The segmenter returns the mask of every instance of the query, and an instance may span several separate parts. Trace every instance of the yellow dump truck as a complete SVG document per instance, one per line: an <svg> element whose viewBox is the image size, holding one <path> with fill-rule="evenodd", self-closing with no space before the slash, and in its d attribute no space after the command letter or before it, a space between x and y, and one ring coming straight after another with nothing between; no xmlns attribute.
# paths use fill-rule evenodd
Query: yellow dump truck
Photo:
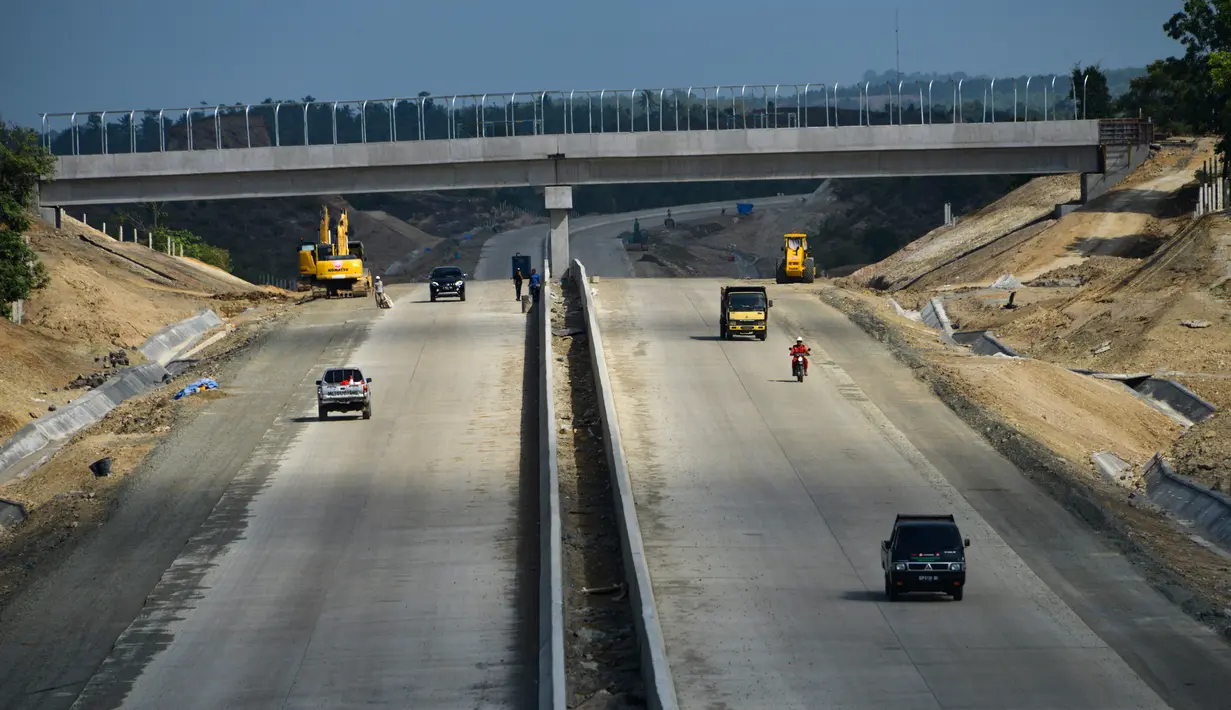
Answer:
<svg viewBox="0 0 1231 710"><path fill-rule="evenodd" d="M365 296L372 290L372 277L363 260L364 254L362 242L350 239L348 214L344 211L338 220L335 244L327 207L322 209L322 219L320 225L320 241L313 245L300 243L300 284L308 281L314 294L328 298L356 296Z"/></svg>
<svg viewBox="0 0 1231 710"><path fill-rule="evenodd" d="M778 260L775 274L777 283L781 284L794 282L813 283L816 276L816 267L807 245L807 235L802 233L786 233L784 237L784 248L783 257Z"/></svg>
<svg viewBox="0 0 1231 710"><path fill-rule="evenodd" d="M767 298L767 289L763 286L723 286L720 291L720 338L728 341L736 335L751 335L763 341L768 337L768 313L774 302Z"/></svg>

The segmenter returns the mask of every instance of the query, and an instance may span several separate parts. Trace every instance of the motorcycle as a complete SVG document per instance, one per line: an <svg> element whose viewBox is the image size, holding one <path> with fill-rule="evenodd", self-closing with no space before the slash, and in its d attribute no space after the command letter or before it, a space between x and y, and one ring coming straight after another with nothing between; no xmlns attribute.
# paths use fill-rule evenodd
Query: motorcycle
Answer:
<svg viewBox="0 0 1231 710"><path fill-rule="evenodd" d="M805 356L801 354L792 355L792 374L796 377L798 382L803 382L805 375Z"/></svg>

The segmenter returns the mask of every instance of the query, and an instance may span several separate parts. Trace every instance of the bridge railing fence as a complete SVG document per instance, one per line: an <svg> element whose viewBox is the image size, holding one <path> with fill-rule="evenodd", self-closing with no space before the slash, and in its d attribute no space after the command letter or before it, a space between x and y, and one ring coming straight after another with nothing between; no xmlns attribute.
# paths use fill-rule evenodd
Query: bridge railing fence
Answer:
<svg viewBox="0 0 1231 710"><path fill-rule="evenodd" d="M54 155L89 155L409 141L570 134L731 130L767 130L819 127L839 128L877 125L1068 120L1087 117L1084 110L1088 76L1078 84L1068 75L888 82L777 84L551 91L408 97L338 101L267 101L260 104L42 114L42 142Z"/></svg>

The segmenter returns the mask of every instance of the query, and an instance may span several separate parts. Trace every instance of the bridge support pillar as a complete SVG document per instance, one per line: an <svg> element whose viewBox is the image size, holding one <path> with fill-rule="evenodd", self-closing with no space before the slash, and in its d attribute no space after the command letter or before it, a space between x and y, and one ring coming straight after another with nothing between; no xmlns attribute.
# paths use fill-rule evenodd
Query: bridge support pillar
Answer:
<svg viewBox="0 0 1231 710"><path fill-rule="evenodd" d="M572 197L571 186L546 186L545 191L545 205L549 212L550 226L550 241L551 279L556 280L565 276L570 264L569 249L569 215L572 209Z"/></svg>

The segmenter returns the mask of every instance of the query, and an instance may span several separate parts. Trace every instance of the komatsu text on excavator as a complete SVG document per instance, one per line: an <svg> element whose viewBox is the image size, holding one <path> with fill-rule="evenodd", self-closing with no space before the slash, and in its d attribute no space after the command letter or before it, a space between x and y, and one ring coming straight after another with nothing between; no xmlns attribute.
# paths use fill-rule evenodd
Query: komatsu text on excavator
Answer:
<svg viewBox="0 0 1231 710"><path fill-rule="evenodd" d="M364 253L362 242L350 239L348 213L343 211L337 223L335 244L327 207L323 207L320 225L319 243L309 243L301 241L299 251L299 291L312 291L314 295L330 298L368 295L372 288L372 276L363 261Z"/></svg>
<svg viewBox="0 0 1231 710"><path fill-rule="evenodd" d="M816 276L816 270L814 258L810 254L807 243L807 235L802 233L786 233L784 237L784 256L778 261L775 274L776 282L780 284L794 282L813 283Z"/></svg>

